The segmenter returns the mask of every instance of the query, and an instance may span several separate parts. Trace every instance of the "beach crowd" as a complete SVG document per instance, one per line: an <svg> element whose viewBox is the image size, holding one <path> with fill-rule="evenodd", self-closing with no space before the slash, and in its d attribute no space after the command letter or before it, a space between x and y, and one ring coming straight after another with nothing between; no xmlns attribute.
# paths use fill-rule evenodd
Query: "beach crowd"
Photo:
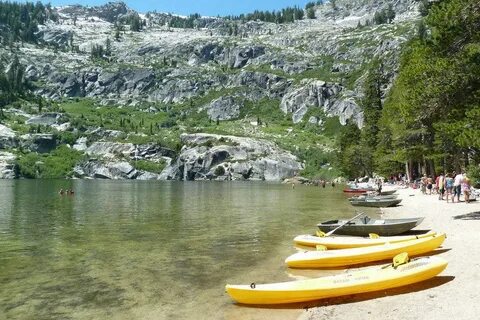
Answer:
<svg viewBox="0 0 480 320"><path fill-rule="evenodd" d="M422 193L431 195L433 194L437 194L439 200L445 200L449 202L455 203L455 198L457 199L456 202L460 202L460 195L463 193L466 204L475 199L475 193L472 198L472 192L477 192L472 188L472 184L471 180L464 171L459 173L454 172L445 174L440 173L434 180L432 176L424 175L420 180L420 188Z"/></svg>

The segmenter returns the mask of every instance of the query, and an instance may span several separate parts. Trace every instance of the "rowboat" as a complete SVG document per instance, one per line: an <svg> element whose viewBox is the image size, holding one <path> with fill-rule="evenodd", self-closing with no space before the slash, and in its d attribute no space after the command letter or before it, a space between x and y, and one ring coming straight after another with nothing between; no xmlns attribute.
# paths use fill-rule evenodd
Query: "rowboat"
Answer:
<svg viewBox="0 0 480 320"><path fill-rule="evenodd" d="M388 190L386 191L382 191L381 190L380 195L392 195L396 193L396 190Z"/></svg>
<svg viewBox="0 0 480 320"><path fill-rule="evenodd" d="M342 225L342 227L335 231L336 234L358 236L367 236L372 233L382 236L394 236L406 232L419 225L423 221L423 217L416 218L396 219L373 219L367 216L366 217L351 220L346 224L344 226L345 220L332 220L323 222L317 225L321 231L326 232L330 231Z"/></svg>
<svg viewBox="0 0 480 320"><path fill-rule="evenodd" d="M370 192L375 190L373 189L365 189L361 188L363 189L357 188L347 188L343 189L343 192L348 193L365 193Z"/></svg>
<svg viewBox="0 0 480 320"><path fill-rule="evenodd" d="M429 237L433 236L437 233L433 231L427 233L416 235L395 236L374 238L366 237L344 236L340 236L320 237L312 235L300 235L294 238L295 245L307 246L309 247L324 246L330 249L342 249L382 245L386 243L394 243Z"/></svg>
<svg viewBox="0 0 480 320"><path fill-rule="evenodd" d="M355 200L350 201L350 204L354 206L375 207L389 207L398 205L402 200L400 199L375 199L365 198L367 199Z"/></svg>
<svg viewBox="0 0 480 320"><path fill-rule="evenodd" d="M310 279L268 284L232 285L226 285L226 291L232 299L243 304L252 304L256 305L293 303L311 301L333 297L377 291L382 291L387 289L405 286L435 277L445 269L448 263L444 259L437 257L422 257L395 267L391 264L345 273L339 275Z"/></svg>
<svg viewBox="0 0 480 320"><path fill-rule="evenodd" d="M372 195L368 194L366 195L362 195L350 197L348 200L351 201L360 201L373 199L376 200L392 200L397 199L397 195Z"/></svg>
<svg viewBox="0 0 480 320"><path fill-rule="evenodd" d="M415 256L430 252L436 249L444 242L446 236L443 232L442 234L434 235L430 237L394 243L387 243L383 245L337 250L315 251L305 251L296 253L288 257L285 261L288 266L294 268L330 268L360 264L390 259L403 252L407 252L409 256Z"/></svg>

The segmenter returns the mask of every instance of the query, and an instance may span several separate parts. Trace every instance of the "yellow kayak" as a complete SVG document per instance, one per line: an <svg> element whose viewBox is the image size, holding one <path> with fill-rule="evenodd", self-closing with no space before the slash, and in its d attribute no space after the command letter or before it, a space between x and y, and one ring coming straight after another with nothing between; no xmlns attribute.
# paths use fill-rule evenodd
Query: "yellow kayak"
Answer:
<svg viewBox="0 0 480 320"><path fill-rule="evenodd" d="M295 244L304 246L315 247L318 245L322 245L330 249L343 249L381 245L387 243L394 243L430 237L437 233L432 231L427 233L416 235L394 236L373 238L350 236L337 236L321 237L310 235L300 235L294 238Z"/></svg>
<svg viewBox="0 0 480 320"><path fill-rule="evenodd" d="M297 253L290 256L285 261L289 267L298 268L327 268L345 266L366 263L370 262L390 259L399 253L406 252L411 256L423 254L432 251L440 246L447 236L443 233L442 234L434 235L430 237L395 243L387 243L383 245L337 250L315 251L306 251Z"/></svg>
<svg viewBox="0 0 480 320"><path fill-rule="evenodd" d="M385 290L386 289L404 286L429 279L435 276L444 270L448 262L438 257L422 257L393 268L392 264L370 268L363 270L344 273L339 275L305 280L300 280L280 283L251 285L227 285L226 290L233 300L245 304L281 304L310 301L339 296Z"/></svg>

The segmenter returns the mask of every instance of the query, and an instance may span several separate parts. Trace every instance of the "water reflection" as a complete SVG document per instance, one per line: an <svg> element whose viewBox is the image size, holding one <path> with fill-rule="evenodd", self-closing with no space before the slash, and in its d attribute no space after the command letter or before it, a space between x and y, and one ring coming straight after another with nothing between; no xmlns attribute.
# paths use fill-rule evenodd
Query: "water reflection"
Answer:
<svg viewBox="0 0 480 320"><path fill-rule="evenodd" d="M284 259L295 251L292 240L295 235L314 231L316 222L333 217L352 217L353 211L340 191L310 187L292 189L285 185L258 183L205 183L102 181L30 181L0 181L0 264L0 306L8 319L81 319L104 318L127 319L137 318L160 319L202 318L207 319L253 319L251 309L238 307L224 293L224 283L239 283L285 281L291 280L288 269L284 265ZM75 196L60 196L57 191L62 188L74 189ZM262 316L273 315L267 308L252 313ZM298 308L288 312L277 313L284 316L298 315Z"/></svg>

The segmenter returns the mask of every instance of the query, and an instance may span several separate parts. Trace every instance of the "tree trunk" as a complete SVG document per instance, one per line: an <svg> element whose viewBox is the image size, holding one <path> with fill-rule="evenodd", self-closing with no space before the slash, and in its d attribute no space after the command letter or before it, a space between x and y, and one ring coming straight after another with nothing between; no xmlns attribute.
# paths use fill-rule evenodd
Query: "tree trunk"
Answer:
<svg viewBox="0 0 480 320"><path fill-rule="evenodd" d="M436 176L434 161L430 159L428 159L427 162L429 172L428 175L433 177L434 179Z"/></svg>
<svg viewBox="0 0 480 320"><path fill-rule="evenodd" d="M407 176L407 181L410 181L411 176L410 173L409 162L411 161L406 161L405 164L405 172Z"/></svg>

